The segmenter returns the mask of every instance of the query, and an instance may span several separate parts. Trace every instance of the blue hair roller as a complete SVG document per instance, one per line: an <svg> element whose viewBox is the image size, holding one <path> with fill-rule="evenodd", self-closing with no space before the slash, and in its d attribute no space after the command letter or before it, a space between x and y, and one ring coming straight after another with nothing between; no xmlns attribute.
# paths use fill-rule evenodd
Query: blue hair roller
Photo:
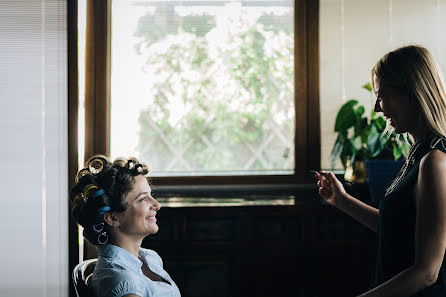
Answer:
<svg viewBox="0 0 446 297"><path fill-rule="evenodd" d="M91 196L94 198L104 194L106 192L102 189L101 189L97 191Z"/></svg>
<svg viewBox="0 0 446 297"><path fill-rule="evenodd" d="M108 211L112 209L108 206L103 206L105 207L101 207L97 210L99 215L102 215Z"/></svg>

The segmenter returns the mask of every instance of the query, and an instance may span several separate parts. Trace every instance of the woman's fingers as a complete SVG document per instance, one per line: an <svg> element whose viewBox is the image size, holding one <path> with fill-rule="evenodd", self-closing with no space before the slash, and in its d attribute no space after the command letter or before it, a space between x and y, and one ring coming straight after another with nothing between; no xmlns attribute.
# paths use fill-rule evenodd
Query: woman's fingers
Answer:
<svg viewBox="0 0 446 297"><path fill-rule="evenodd" d="M335 185L339 185L340 183L340 182L337 178L333 172L326 172L324 175L324 176L326 179L326 180Z"/></svg>
<svg viewBox="0 0 446 297"><path fill-rule="evenodd" d="M324 187L330 187L331 182L324 176L323 175L319 181L321 182L321 186Z"/></svg>
<svg viewBox="0 0 446 297"><path fill-rule="evenodd" d="M326 199L325 194L326 190L324 188L320 187L319 190L319 194L322 198Z"/></svg>
<svg viewBox="0 0 446 297"><path fill-rule="evenodd" d="M331 189L331 183L326 179L321 178L317 183L318 188L327 189Z"/></svg>
<svg viewBox="0 0 446 297"><path fill-rule="evenodd" d="M331 200L333 195L336 188L333 188L333 185L336 186L337 179L333 173L331 172L321 171L321 172L317 174L318 182L317 180L317 185L319 194L323 199L327 201Z"/></svg>
<svg viewBox="0 0 446 297"><path fill-rule="evenodd" d="M339 189L343 188L343 186L341 182L338 179L333 172L323 172L323 177L321 178L322 182L323 187L324 186L327 184L334 189L335 188L339 188Z"/></svg>
<svg viewBox="0 0 446 297"><path fill-rule="evenodd" d="M320 196L324 198L325 200L329 199L332 194L332 193L331 189L323 187L321 187L320 189L319 187L319 192Z"/></svg>

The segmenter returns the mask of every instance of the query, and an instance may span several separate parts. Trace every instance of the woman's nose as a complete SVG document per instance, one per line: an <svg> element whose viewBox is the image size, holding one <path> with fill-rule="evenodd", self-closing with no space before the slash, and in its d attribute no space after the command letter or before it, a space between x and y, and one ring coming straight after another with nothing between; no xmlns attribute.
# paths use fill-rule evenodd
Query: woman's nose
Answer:
<svg viewBox="0 0 446 297"><path fill-rule="evenodd" d="M153 205L152 203L153 208L157 211L161 208L161 205L156 199L152 198L153 200Z"/></svg>
<svg viewBox="0 0 446 297"><path fill-rule="evenodd" d="M382 110L380 104L380 99L376 99L374 109L375 112L382 112Z"/></svg>

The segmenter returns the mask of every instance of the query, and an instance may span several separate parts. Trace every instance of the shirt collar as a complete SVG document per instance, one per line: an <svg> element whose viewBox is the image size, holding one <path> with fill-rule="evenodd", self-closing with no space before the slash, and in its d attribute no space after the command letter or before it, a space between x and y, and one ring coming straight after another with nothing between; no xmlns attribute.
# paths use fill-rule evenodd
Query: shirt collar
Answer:
<svg viewBox="0 0 446 297"><path fill-rule="evenodd" d="M122 248L115 245L109 244L97 246L98 256L106 258L111 258L114 263L120 263L124 264L129 268L133 269L136 271L140 271L143 262L132 254L126 250Z"/></svg>

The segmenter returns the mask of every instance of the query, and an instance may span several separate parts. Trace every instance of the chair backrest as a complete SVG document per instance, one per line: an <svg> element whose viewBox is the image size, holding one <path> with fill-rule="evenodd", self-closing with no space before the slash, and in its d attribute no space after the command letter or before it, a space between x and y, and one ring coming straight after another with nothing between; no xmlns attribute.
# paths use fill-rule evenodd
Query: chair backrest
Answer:
<svg viewBox="0 0 446 297"><path fill-rule="evenodd" d="M88 286L90 278L93 273L97 261L97 257L93 259L85 260L74 267L72 275L73 283L76 291L77 297L94 297Z"/></svg>

